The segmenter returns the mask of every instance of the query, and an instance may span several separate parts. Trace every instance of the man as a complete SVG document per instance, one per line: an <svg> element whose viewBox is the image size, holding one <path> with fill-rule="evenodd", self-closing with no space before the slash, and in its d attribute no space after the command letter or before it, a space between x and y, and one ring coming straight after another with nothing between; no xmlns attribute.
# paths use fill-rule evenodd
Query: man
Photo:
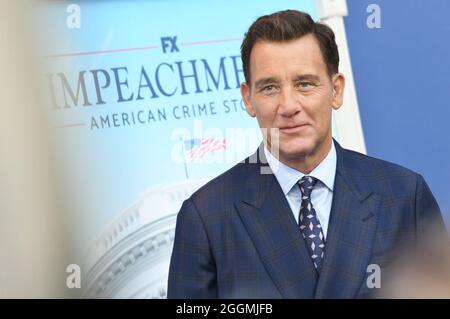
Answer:
<svg viewBox="0 0 450 319"><path fill-rule="evenodd" d="M243 40L241 51L245 81L241 86L241 92L249 115L256 118L264 134L264 142L257 152L258 160L247 159L204 186L184 202L177 219L175 239L169 274L168 298L356 298L373 296L379 284L367 284L373 265L380 267L381 275L402 251L403 244L412 244L437 233L445 233L445 228L436 202L423 178L417 174L399 166L344 149L332 139L331 126L332 109L337 110L343 104L344 77L338 70L339 58L333 32L328 26L314 22L307 13L289 10L261 17L252 24ZM263 174L264 163L268 163L273 174Z"/></svg>

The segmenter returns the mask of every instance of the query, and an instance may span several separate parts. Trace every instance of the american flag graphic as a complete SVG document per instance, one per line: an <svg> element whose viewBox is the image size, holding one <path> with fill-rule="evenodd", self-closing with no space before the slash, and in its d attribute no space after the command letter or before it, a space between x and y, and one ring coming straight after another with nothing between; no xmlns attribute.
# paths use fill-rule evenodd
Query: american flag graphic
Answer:
<svg viewBox="0 0 450 319"><path fill-rule="evenodd" d="M226 149L226 139L204 138L199 139L191 139L184 142L185 150L186 154L186 158L188 161L192 161L196 158L202 158L209 153L217 151Z"/></svg>

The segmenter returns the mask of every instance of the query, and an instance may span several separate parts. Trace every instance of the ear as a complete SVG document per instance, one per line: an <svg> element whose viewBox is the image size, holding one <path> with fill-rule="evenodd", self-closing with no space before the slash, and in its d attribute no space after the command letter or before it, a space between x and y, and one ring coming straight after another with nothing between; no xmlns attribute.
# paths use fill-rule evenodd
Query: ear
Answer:
<svg viewBox="0 0 450 319"><path fill-rule="evenodd" d="M251 103L250 98L250 89L246 82L242 82L240 88L241 93L246 109L247 113L252 117L255 117L256 115L255 109Z"/></svg>
<svg viewBox="0 0 450 319"><path fill-rule="evenodd" d="M345 83L345 78L343 74L342 73L338 73L334 75L333 74L332 81L333 91L332 102L332 106L334 110L337 110L342 106L343 102Z"/></svg>

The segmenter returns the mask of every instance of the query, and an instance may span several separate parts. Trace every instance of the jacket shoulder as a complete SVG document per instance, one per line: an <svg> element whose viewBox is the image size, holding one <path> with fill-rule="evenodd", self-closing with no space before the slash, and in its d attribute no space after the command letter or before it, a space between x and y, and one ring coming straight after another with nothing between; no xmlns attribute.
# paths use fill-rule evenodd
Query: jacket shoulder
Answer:
<svg viewBox="0 0 450 319"><path fill-rule="evenodd" d="M346 164L353 168L358 168L362 171L369 175L372 174L380 175L380 173L383 175L402 176L416 178L419 174L410 169L395 163L377 158L357 152L351 150L343 149L343 151L345 154L345 158Z"/></svg>
<svg viewBox="0 0 450 319"><path fill-rule="evenodd" d="M187 200L192 202L199 211L206 211L211 212L219 209L223 210L232 205L236 198L241 194L243 185L249 170L253 164L249 164L247 159L239 163L211 180L194 192Z"/></svg>
<svg viewBox="0 0 450 319"><path fill-rule="evenodd" d="M343 149L341 159L345 164L340 166L343 167L341 173L345 175L351 176L358 186L363 187L370 185L370 188L380 194L389 194L389 196L415 196L418 184L424 180L422 176L412 170L398 164L349 150Z"/></svg>

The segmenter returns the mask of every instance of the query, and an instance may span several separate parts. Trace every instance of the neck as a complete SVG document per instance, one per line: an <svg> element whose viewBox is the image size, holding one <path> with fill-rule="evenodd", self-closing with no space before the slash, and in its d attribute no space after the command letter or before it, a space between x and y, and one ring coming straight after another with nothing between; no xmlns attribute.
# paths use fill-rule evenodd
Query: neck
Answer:
<svg viewBox="0 0 450 319"><path fill-rule="evenodd" d="M280 152L279 157L279 161L288 166L301 172L306 175L312 172L326 157L330 151L333 142L331 137L325 140L317 149L307 155L295 157L292 158L283 156Z"/></svg>

